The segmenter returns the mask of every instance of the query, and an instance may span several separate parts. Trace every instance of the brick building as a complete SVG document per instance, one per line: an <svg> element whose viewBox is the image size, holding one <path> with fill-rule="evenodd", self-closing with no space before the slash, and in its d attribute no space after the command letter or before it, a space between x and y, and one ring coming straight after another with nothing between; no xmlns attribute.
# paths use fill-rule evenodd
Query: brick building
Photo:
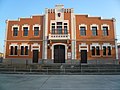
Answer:
<svg viewBox="0 0 120 90"><path fill-rule="evenodd" d="M115 20L114 18L110 19L103 19L100 17L91 17L87 15L75 14L73 8L66 8L65 9L63 5L56 5L54 9L50 9L46 8L45 10L45 14L32 16L29 18L20 18L17 20L7 20L6 23L6 29L5 50L5 61L10 62L8 61L12 60L12 62L21 63L26 63L26 59L29 63L40 63L44 61L48 63L64 63L77 62L81 61L81 63L86 63L95 62L96 60L105 61L114 60L118 59L118 57L116 45L115 24Z"/></svg>

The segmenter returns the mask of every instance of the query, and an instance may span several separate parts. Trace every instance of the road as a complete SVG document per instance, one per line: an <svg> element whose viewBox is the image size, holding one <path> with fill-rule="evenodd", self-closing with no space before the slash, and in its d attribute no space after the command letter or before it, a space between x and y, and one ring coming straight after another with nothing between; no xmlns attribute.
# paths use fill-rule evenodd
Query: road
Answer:
<svg viewBox="0 0 120 90"><path fill-rule="evenodd" d="M33 75L17 74L0 74L0 90L120 90L120 75Z"/></svg>

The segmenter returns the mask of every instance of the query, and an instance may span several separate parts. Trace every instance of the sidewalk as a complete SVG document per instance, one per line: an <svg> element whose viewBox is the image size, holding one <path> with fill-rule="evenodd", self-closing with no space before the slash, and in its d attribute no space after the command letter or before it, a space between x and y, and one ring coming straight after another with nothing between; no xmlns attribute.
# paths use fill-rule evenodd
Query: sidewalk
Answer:
<svg viewBox="0 0 120 90"><path fill-rule="evenodd" d="M15 75L9 74L0 74L0 90L120 90L120 75L23 75L25 74L21 75L17 74L18 75L14 74Z"/></svg>

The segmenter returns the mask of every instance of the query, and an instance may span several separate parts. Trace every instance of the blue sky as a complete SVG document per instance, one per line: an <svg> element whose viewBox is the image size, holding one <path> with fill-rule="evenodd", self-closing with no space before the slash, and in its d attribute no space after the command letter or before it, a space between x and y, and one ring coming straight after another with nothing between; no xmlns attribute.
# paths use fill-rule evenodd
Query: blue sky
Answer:
<svg viewBox="0 0 120 90"><path fill-rule="evenodd" d="M0 0L0 52L4 52L4 47L5 31L6 23L4 22L8 19L12 20L17 19L20 17L30 17L32 15L40 14L44 13L45 8L55 8L53 7L57 4L64 4L64 7L67 8L74 8L74 13L84 14L88 14L92 16L100 16L104 18L116 18L116 25L117 37L120 42L120 39L120 7L120 0Z"/></svg>

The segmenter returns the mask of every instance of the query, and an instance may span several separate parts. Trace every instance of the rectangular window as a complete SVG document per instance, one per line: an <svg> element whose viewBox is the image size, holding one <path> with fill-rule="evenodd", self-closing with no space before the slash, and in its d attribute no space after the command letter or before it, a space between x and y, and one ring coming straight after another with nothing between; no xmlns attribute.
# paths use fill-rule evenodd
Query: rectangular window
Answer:
<svg viewBox="0 0 120 90"><path fill-rule="evenodd" d="M23 36L28 36L28 27L23 27Z"/></svg>
<svg viewBox="0 0 120 90"><path fill-rule="evenodd" d="M21 55L24 55L24 46L21 46Z"/></svg>
<svg viewBox="0 0 120 90"><path fill-rule="evenodd" d="M86 28L84 27L80 27L80 35L82 36L86 36Z"/></svg>
<svg viewBox="0 0 120 90"><path fill-rule="evenodd" d="M34 27L34 36L38 36L39 34L39 27Z"/></svg>
<svg viewBox="0 0 120 90"><path fill-rule="evenodd" d="M62 22L57 22L57 25L62 25Z"/></svg>
<svg viewBox="0 0 120 90"><path fill-rule="evenodd" d="M13 30L13 36L18 36L18 27L14 27Z"/></svg>
<svg viewBox="0 0 120 90"><path fill-rule="evenodd" d="M111 48L112 47L108 46L108 55L111 55Z"/></svg>
<svg viewBox="0 0 120 90"><path fill-rule="evenodd" d="M103 27L103 36L108 36L108 27Z"/></svg>
<svg viewBox="0 0 120 90"><path fill-rule="evenodd" d="M55 25L55 23L52 23L52 25Z"/></svg>
<svg viewBox="0 0 120 90"><path fill-rule="evenodd" d="M58 34L62 34L62 22L57 22L57 30Z"/></svg>
<svg viewBox="0 0 120 90"><path fill-rule="evenodd" d="M10 51L10 55L14 55L14 50L13 46L11 46Z"/></svg>
<svg viewBox="0 0 120 90"><path fill-rule="evenodd" d="M92 46L92 55L95 55L95 48L96 47Z"/></svg>
<svg viewBox="0 0 120 90"><path fill-rule="evenodd" d="M64 26L64 34L68 34L67 30L67 26Z"/></svg>
<svg viewBox="0 0 120 90"><path fill-rule="evenodd" d="M64 26L67 26L67 23L64 23Z"/></svg>
<svg viewBox="0 0 120 90"><path fill-rule="evenodd" d="M58 34L62 34L62 26L57 26Z"/></svg>
<svg viewBox="0 0 120 90"><path fill-rule="evenodd" d="M52 34L55 34L55 26L52 26Z"/></svg>
<svg viewBox="0 0 120 90"><path fill-rule="evenodd" d="M92 27L92 34L93 36L97 36L97 27Z"/></svg>
<svg viewBox="0 0 120 90"><path fill-rule="evenodd" d="M18 51L16 50L18 50L16 45L15 48L15 54L16 56Z"/></svg>
<svg viewBox="0 0 120 90"><path fill-rule="evenodd" d="M100 55L100 49L98 45L96 48L96 55Z"/></svg>
<svg viewBox="0 0 120 90"><path fill-rule="evenodd" d="M106 46L103 46L103 55L106 55Z"/></svg>
<svg viewBox="0 0 120 90"><path fill-rule="evenodd" d="M25 55L28 55L28 46L25 46Z"/></svg>

